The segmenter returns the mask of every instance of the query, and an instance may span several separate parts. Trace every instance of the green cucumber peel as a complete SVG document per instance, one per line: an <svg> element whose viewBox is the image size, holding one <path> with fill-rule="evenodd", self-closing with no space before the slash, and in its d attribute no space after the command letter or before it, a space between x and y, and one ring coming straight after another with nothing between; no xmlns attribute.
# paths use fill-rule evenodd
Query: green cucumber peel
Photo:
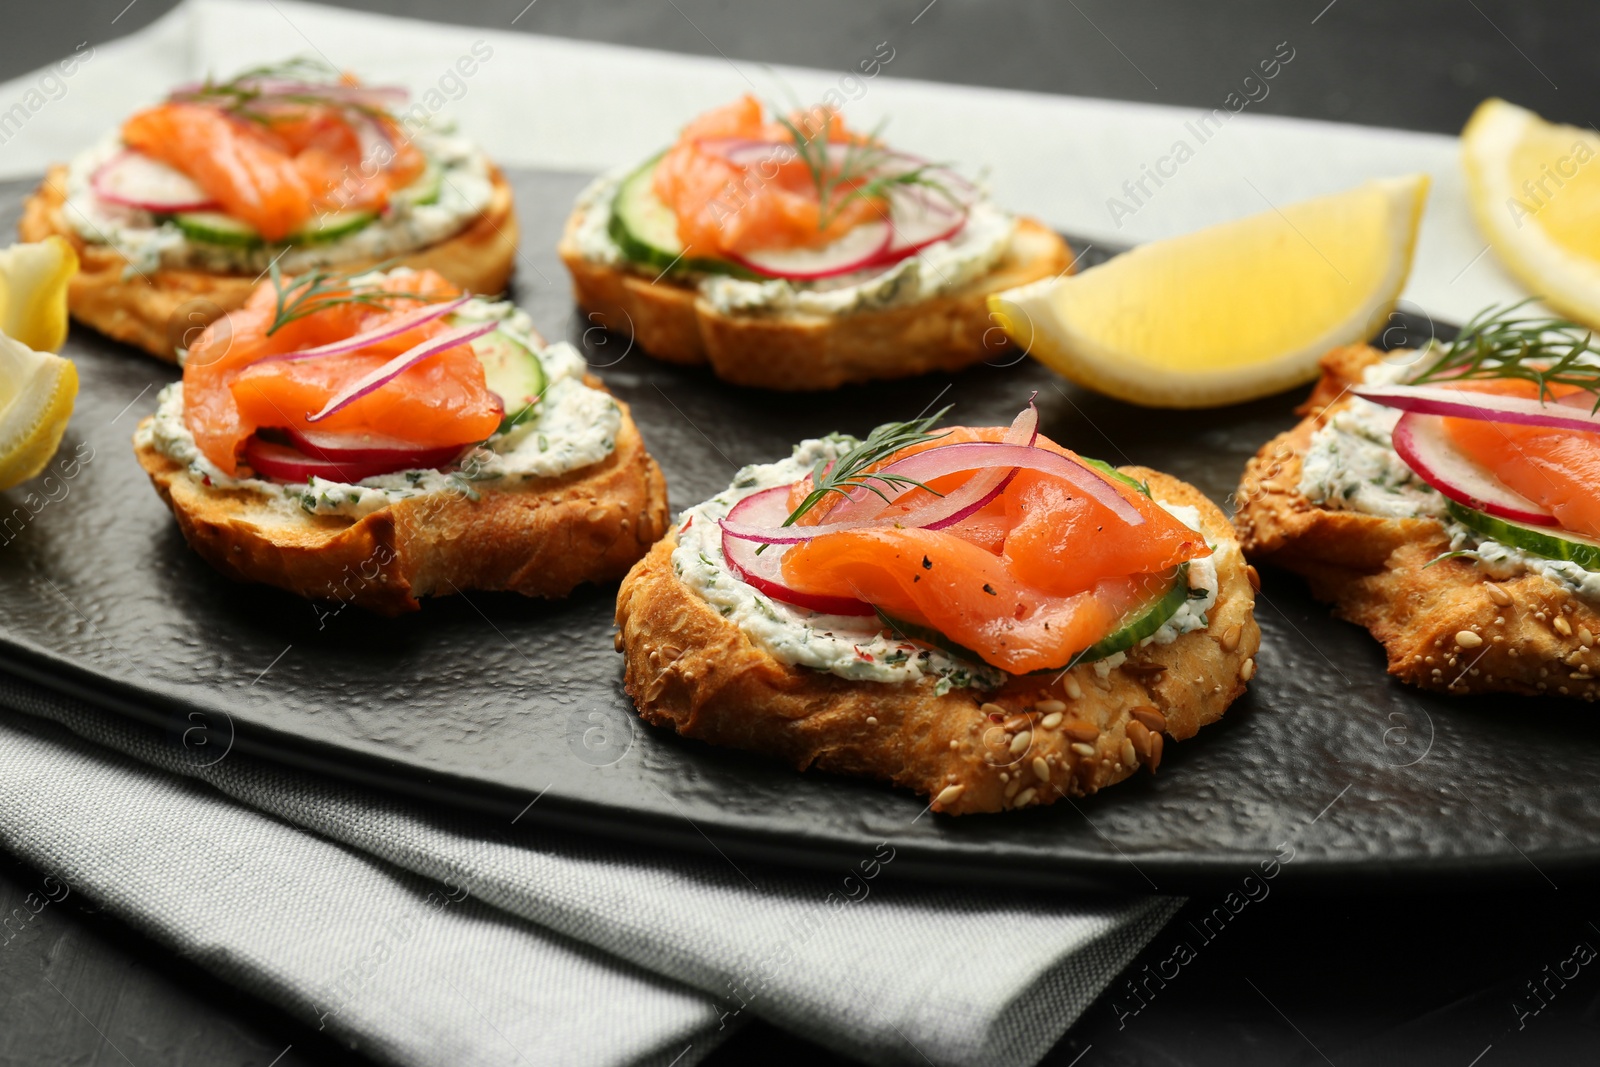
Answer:
<svg viewBox="0 0 1600 1067"><path fill-rule="evenodd" d="M619 185L612 201L607 231L611 239L629 261L661 272L675 275L695 272L727 275L745 280L765 280L762 276L730 261L708 257L687 257L680 241L670 227L675 225L671 210L657 199L649 187L654 170L664 153L659 153L625 178Z"/></svg>
<svg viewBox="0 0 1600 1067"><path fill-rule="evenodd" d="M1447 500L1446 505L1448 514L1463 525L1490 539L1543 558L1558 561L1572 562L1588 571L1600 571L1600 542L1567 532L1554 532L1554 528L1538 528L1487 514Z"/></svg>

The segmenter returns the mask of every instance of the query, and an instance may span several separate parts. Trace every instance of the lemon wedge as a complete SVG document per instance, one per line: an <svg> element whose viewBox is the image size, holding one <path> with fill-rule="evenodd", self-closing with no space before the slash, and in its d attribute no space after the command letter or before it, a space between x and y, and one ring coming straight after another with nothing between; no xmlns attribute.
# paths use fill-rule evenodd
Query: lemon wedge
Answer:
<svg viewBox="0 0 1600 1067"><path fill-rule="evenodd" d="M41 242L16 244L0 252L0 332L37 351L54 352L59 350L66 338L68 325L67 286L79 267L78 257L70 244L61 236L52 236Z"/></svg>
<svg viewBox="0 0 1600 1067"><path fill-rule="evenodd" d="M1534 113L1496 98L1479 105L1462 133L1463 162L1469 200L1478 226L1503 263L1532 293L1570 317L1591 326L1600 327L1600 160L1600 134L1588 129L1547 123Z"/></svg>
<svg viewBox="0 0 1600 1067"><path fill-rule="evenodd" d="M40 473L56 452L70 416L78 387L78 377L74 363L50 353L36 351L9 336L0 335L0 491L7 490Z"/></svg>
<svg viewBox="0 0 1600 1067"><path fill-rule="evenodd" d="M1146 244L1082 273L1033 283L989 297L990 310L1012 339L1040 361L1075 382L1123 400L1152 407L1199 408L1238 402L1276 393L1315 377L1318 359L1333 347L1366 339L1380 330L1406 282L1429 181L1425 174L1371 181L1348 191L1288 205L1170 239Z"/></svg>

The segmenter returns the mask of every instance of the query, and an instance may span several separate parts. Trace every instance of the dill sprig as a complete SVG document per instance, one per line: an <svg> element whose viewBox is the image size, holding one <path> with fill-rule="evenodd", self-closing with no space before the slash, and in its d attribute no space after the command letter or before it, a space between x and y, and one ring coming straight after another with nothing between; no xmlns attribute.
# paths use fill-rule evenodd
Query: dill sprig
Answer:
<svg viewBox="0 0 1600 1067"><path fill-rule="evenodd" d="M318 58L298 56L279 63L263 65L243 71L224 81L215 81L209 75L198 89L173 94L172 100L213 105L241 118L263 124L270 124L274 116L256 108L265 96L273 102L284 102L310 106L326 106L352 110L376 118L388 117L388 111L362 102L314 92L290 93L264 88L263 84L277 80L327 84L330 88L340 85L340 71Z"/></svg>
<svg viewBox="0 0 1600 1067"><path fill-rule="evenodd" d="M1502 308L1495 304L1474 316L1450 343L1435 346L1439 353L1436 359L1408 382L1413 385L1431 382L1494 379L1523 379L1537 384L1540 399L1555 399L1550 387L1561 384L1596 394L1596 410L1600 412L1600 361L1590 357L1592 332L1566 319L1519 317L1514 313L1532 300L1525 300Z"/></svg>
<svg viewBox="0 0 1600 1067"><path fill-rule="evenodd" d="M404 301L428 303L437 302L437 297L419 293L384 289L376 283L356 283L350 274L318 269L285 281L275 261L269 268L270 279L276 291L274 320L266 332L269 336L290 323L336 306L354 304L380 309L389 309L392 304ZM392 261L362 269L363 274L380 272L393 265Z"/></svg>
<svg viewBox="0 0 1600 1067"><path fill-rule="evenodd" d="M935 176L939 168L932 164L920 164L909 169L882 172L895 155L883 145L880 135L885 125L882 121L864 138L845 141L842 157L836 166L831 158L829 134L837 117L825 112L820 130L813 133L801 128L801 124L780 115L777 120L793 138L795 151L809 173L816 188L819 205L818 230L826 230L853 201L883 199L899 188L924 187L956 205L960 202L955 193Z"/></svg>
<svg viewBox="0 0 1600 1067"><path fill-rule="evenodd" d="M941 496L921 482L904 476L880 471L870 473L868 469L908 447L944 437L947 433L933 433L930 428L952 410L950 405L931 415L907 422L887 423L875 428L867 437L833 462L820 458L810 473L813 489L780 525L789 526L833 494L849 498L852 491L861 489L874 493L887 502L891 499L881 486L904 490L909 487L926 489Z"/></svg>

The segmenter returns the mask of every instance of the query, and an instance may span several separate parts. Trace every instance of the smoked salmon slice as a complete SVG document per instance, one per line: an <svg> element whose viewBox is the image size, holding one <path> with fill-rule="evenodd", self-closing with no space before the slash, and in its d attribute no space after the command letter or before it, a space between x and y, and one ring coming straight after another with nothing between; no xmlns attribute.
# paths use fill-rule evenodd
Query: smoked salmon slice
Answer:
<svg viewBox="0 0 1600 1067"><path fill-rule="evenodd" d="M231 216L250 224L268 241L279 241L300 230L319 212L361 208L381 210L393 192L415 181L427 164L424 157L388 116L364 114L362 118L384 134L384 147L363 153L362 142L345 110L312 104L270 106L246 118L217 107L187 102L170 102L134 114L122 127L125 144L188 175Z"/></svg>
<svg viewBox="0 0 1600 1067"><path fill-rule="evenodd" d="M861 223L885 216L882 202L860 196L846 201L842 197L861 183L846 182L838 188L839 201L829 206L825 221L814 178L806 163L791 152L787 160L771 155L750 166L731 161L717 149L720 142L747 141L794 144L793 134L780 123L764 121L761 102L748 95L736 101L692 120L657 165L653 180L655 193L677 215L679 240L697 255L740 254L759 250L818 247L831 243ZM865 141L847 129L839 116L823 109L792 116L790 121L809 138L821 136L832 142Z"/></svg>
<svg viewBox="0 0 1600 1067"><path fill-rule="evenodd" d="M1144 515L1145 523L1130 527L1106 507L1049 473L1020 472L996 499L961 523L939 531L886 524L826 534L789 548L781 564L786 584L802 592L864 599L892 617L931 627L1012 674L1062 667L1075 655L1107 635L1128 612L1165 588L1176 565L1211 554L1201 534L1188 528L1133 486L1113 480L1112 485ZM939 445L1004 438L1006 427L952 429L947 436L901 451L884 463ZM929 482L929 491L949 492L974 475L962 473ZM927 502L926 491L909 492L884 518ZM1080 462L1073 453L1042 436L1035 443ZM790 492L795 503L808 492L808 478Z"/></svg>
<svg viewBox="0 0 1600 1067"><path fill-rule="evenodd" d="M1090 591L1064 598L1050 596L1017 581L998 557L979 546L938 530L874 528L830 534L789 550L782 566L786 581L801 591L834 593L864 599L892 617L930 627L982 656L988 662L1014 674L1060 667L1075 654L1104 637L1133 602L1132 592L1112 588L1104 598ZM1112 581L1113 588L1130 583Z"/></svg>
<svg viewBox="0 0 1600 1067"><path fill-rule="evenodd" d="M348 385L398 354L448 329L439 319L353 353L298 360L261 362L266 358L350 337L376 327L424 302L410 298L385 301L381 307L339 302L267 333L276 316L279 293L271 282L258 288L244 307L210 325L191 349L184 368L185 423L206 457L229 475L238 474L241 451L251 435L262 429L288 428L319 433L372 433L424 448L471 444L489 438L498 427L503 414L501 402L487 387L482 365L470 345L457 345L419 363L314 425L307 418ZM460 291L432 271L387 276L377 284L384 292L413 294L431 302L456 296Z"/></svg>
<svg viewBox="0 0 1600 1067"><path fill-rule="evenodd" d="M1600 538L1600 442L1600 434L1563 429L1448 417L1442 423L1453 444L1510 488L1549 509L1561 527L1589 537ZM1539 389L1532 381L1505 379L1460 383L1457 388L1536 399ZM1549 388L1555 399L1579 392L1575 387L1558 385Z"/></svg>
<svg viewBox="0 0 1600 1067"><path fill-rule="evenodd" d="M301 228L312 216L312 192L289 154L249 132L245 122L206 106L179 103L162 105L133 115L124 125L122 134L125 144L187 174L225 208L226 213L253 225L268 240L278 240Z"/></svg>

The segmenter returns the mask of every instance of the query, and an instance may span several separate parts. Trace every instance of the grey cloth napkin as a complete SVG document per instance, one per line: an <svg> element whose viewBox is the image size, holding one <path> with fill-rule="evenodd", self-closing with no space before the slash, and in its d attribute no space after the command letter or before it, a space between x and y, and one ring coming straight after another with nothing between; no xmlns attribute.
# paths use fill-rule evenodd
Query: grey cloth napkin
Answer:
<svg viewBox="0 0 1600 1067"><path fill-rule="evenodd" d="M880 1064L1022 1065L1034 1063L1178 908L1173 897L1085 898L898 884L882 873L894 861L892 840L833 876L764 868L719 858L672 854L456 812L324 779L233 752L223 758L158 731L0 674L0 830L0 844L216 974L389 1063L404 1064L693 1064L742 1021L757 1016L847 1054Z"/></svg>

